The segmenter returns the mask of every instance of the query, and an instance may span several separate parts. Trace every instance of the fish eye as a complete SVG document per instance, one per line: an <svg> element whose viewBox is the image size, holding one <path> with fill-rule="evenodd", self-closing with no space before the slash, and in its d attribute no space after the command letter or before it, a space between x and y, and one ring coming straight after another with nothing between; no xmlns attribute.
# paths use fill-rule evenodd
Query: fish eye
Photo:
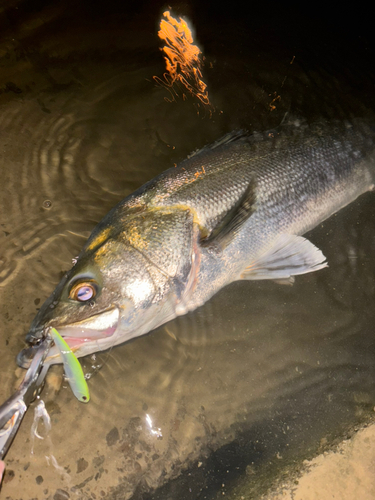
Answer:
<svg viewBox="0 0 375 500"><path fill-rule="evenodd" d="M96 285L92 282L81 282L75 284L70 291L69 298L81 302L86 302L92 299L96 296L97 290Z"/></svg>

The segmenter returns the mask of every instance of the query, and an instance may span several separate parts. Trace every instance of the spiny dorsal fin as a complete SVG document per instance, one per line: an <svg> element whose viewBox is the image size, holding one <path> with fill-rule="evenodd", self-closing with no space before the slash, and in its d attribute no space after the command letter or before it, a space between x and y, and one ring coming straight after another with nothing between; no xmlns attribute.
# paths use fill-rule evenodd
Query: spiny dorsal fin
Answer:
<svg viewBox="0 0 375 500"><path fill-rule="evenodd" d="M207 145L202 148L192 152L188 156L189 159L202 153L208 152L225 145L236 142L242 142L252 144L262 141L267 140L273 139L279 135L279 129L272 129L262 132L258 132L256 131L250 132L244 129L240 129L226 134L222 137L213 143Z"/></svg>
<svg viewBox="0 0 375 500"><path fill-rule="evenodd" d="M203 152L207 152L224 145L249 137L249 132L245 130L237 130L226 134L222 137L213 143L205 146L202 148L192 152L188 156L189 159Z"/></svg>

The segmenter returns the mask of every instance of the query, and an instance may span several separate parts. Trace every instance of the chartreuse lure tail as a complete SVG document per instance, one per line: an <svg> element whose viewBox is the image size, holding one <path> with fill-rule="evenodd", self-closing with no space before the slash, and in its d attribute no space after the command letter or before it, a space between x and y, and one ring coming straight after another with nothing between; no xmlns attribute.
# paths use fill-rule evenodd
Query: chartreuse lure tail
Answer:
<svg viewBox="0 0 375 500"><path fill-rule="evenodd" d="M54 342L60 352L63 362L65 374L72 390L77 399L82 402L87 403L90 399L88 387L85 379L81 365L69 346L54 327L51 330L51 335Z"/></svg>

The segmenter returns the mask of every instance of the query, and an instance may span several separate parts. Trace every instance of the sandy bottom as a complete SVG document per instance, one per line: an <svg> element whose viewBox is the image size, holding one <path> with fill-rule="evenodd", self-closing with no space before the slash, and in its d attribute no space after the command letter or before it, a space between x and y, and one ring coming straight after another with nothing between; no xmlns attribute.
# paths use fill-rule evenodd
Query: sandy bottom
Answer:
<svg viewBox="0 0 375 500"><path fill-rule="evenodd" d="M342 441L336 449L318 456L312 460L304 462L303 470L300 476L286 481L274 491L264 496L261 500L326 500L331 499L352 500L356 498L363 500L371 500L375 498L375 423L368 427L361 429L351 439Z"/></svg>

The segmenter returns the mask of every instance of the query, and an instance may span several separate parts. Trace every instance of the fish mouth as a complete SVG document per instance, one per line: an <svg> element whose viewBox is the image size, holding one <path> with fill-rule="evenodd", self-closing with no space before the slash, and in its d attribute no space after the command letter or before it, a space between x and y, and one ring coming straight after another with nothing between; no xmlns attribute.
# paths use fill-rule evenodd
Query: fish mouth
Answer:
<svg viewBox="0 0 375 500"><path fill-rule="evenodd" d="M45 329L45 335L51 327L55 328L78 358L98 351L104 350L112 346L114 342L113 338L118 326L119 318L119 309L115 306L111 306L110 308L83 320L67 324L59 324L51 322ZM26 369L30 364L37 345L23 349L18 355L17 360L18 365ZM62 363L60 351L54 344L51 348L45 361L46 364L51 364Z"/></svg>

